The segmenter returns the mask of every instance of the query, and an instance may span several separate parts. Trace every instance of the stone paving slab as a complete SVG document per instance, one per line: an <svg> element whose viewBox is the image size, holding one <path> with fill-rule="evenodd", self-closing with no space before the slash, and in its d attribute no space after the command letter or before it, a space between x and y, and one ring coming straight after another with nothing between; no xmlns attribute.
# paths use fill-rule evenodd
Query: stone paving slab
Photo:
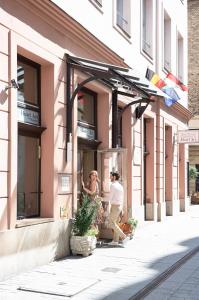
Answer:
<svg viewBox="0 0 199 300"><path fill-rule="evenodd" d="M199 227L199 206L193 206L189 215L182 213L175 217L169 217L164 221L160 223L148 222L143 226L138 228L133 239L127 243L126 248L97 248L93 255L83 258L81 256L69 257L63 260L57 261L45 266L38 267L31 271L19 275L0 283L0 300L42 300L46 299L51 300L61 300L65 299L78 300L128 300L141 290L154 279L170 267L190 251L199 245L198 229ZM148 300L177 299L182 299L187 296L190 287L194 285L193 290L199 294L196 283L199 282L199 271L197 268L199 261L197 257L192 257L191 264L187 264L186 269L179 275L179 270L175 272L173 279L168 278L166 282L169 286L157 287L153 294L148 295ZM18 290L19 287L30 287L34 281L37 288L56 290L60 291L60 294L64 295L64 287L66 287L64 296L42 294ZM179 294L179 290L183 281L188 283L183 293ZM196 268L193 277L191 272L193 264ZM189 297L194 297L191 293ZM57 288L56 284L61 288Z"/></svg>

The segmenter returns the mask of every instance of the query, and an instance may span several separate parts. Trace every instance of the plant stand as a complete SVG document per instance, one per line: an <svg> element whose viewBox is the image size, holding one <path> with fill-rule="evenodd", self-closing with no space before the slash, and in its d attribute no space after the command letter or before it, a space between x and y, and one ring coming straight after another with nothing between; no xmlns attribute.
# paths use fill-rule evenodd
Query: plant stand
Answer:
<svg viewBox="0 0 199 300"><path fill-rule="evenodd" d="M70 243L72 254L75 255L79 254L85 257L87 257L90 253L91 255L96 247L97 240L95 236L71 236Z"/></svg>

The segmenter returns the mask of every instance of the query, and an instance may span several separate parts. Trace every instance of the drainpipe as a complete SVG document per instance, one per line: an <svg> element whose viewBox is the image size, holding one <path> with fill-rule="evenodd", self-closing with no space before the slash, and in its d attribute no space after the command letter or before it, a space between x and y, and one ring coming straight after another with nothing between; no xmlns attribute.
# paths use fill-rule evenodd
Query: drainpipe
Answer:
<svg viewBox="0 0 199 300"><path fill-rule="evenodd" d="M113 90L112 95L112 148L117 148L118 146L118 112L117 101L118 95L117 90Z"/></svg>

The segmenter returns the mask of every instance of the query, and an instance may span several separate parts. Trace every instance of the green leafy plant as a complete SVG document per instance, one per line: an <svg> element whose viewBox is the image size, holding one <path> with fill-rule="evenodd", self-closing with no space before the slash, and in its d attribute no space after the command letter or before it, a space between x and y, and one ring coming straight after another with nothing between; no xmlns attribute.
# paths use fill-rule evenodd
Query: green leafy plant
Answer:
<svg viewBox="0 0 199 300"><path fill-rule="evenodd" d="M96 217L98 206L96 202L95 201L91 201L89 197L88 196L84 194L83 197L82 205L81 206L77 211L75 218L73 221L72 226L72 234L76 236L94 235L94 229L92 226ZM96 230L95 231L97 234Z"/></svg>
<svg viewBox="0 0 199 300"><path fill-rule="evenodd" d="M195 179L199 176L199 172L197 170L195 166L191 166L189 169L189 178L191 179Z"/></svg>
<svg viewBox="0 0 199 300"><path fill-rule="evenodd" d="M129 218L127 222L129 224L130 224L133 229L135 229L136 228L138 224L138 220L137 220L134 218Z"/></svg>

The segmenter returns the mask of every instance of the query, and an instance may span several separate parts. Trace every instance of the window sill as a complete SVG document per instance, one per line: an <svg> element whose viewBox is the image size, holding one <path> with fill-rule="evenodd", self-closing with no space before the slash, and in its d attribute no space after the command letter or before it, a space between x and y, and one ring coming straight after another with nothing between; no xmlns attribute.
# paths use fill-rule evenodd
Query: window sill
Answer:
<svg viewBox="0 0 199 300"><path fill-rule="evenodd" d="M113 27L118 33L126 39L129 43L130 44L132 44L131 40L131 36L127 33L125 33L122 29L121 31L120 27L115 24L114 23Z"/></svg>
<svg viewBox="0 0 199 300"><path fill-rule="evenodd" d="M54 218L24 218L26 219L18 220L17 220L15 228L19 228L29 226L41 224L45 223L54 222Z"/></svg>
<svg viewBox="0 0 199 300"><path fill-rule="evenodd" d="M99 10L99 12L103 13L103 9L101 4L96 2L95 0L89 0L93 5L95 8Z"/></svg>
<svg viewBox="0 0 199 300"><path fill-rule="evenodd" d="M152 64L154 64L154 60L153 57L151 57L148 53L147 55L147 51L146 53L142 48L141 50L141 54Z"/></svg>

